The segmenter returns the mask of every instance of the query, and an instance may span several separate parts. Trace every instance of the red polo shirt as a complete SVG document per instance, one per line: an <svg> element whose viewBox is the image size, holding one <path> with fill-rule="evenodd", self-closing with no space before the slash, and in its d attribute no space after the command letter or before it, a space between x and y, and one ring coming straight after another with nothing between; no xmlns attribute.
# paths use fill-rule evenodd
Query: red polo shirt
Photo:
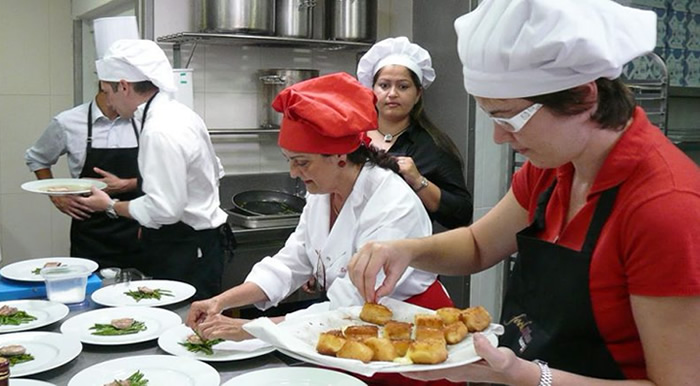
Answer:
<svg viewBox="0 0 700 386"><path fill-rule="evenodd" d="M590 271L590 290L595 319L608 348L626 376L631 379L646 379L645 362L639 335L634 322L630 304L630 295L651 296L687 296L700 294L700 169L663 135L661 131L650 123L642 109L638 107L634 113L634 121L611 150L596 178L583 208L565 225L574 170L571 163L555 169L540 169L527 162L514 176L512 186L516 199L528 212L532 222L539 195L551 185L555 177L559 179L546 210L546 228L538 237L551 241L558 238L557 244L580 251L594 210L602 192L616 185L620 187L612 213L603 229L593 254Z"/></svg>

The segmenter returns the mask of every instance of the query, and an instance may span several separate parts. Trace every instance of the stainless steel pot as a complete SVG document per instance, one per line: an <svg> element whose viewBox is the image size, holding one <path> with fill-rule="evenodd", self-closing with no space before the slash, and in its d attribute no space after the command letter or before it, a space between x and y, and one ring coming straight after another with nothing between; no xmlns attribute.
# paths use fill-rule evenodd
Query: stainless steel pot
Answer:
<svg viewBox="0 0 700 386"><path fill-rule="evenodd" d="M275 6L275 0L200 0L201 30L205 32L229 32L270 35L274 34Z"/></svg>
<svg viewBox="0 0 700 386"><path fill-rule="evenodd" d="M351 41L374 42L376 39L377 21L377 0L329 0L328 19L329 24L328 29L330 39Z"/></svg>
<svg viewBox="0 0 700 386"><path fill-rule="evenodd" d="M276 22L275 27L276 35L286 37L308 38L312 37L313 23L313 10L316 5L316 0L276 0Z"/></svg>
<svg viewBox="0 0 700 386"><path fill-rule="evenodd" d="M314 69L264 69L258 71L259 83L259 98L258 119L259 123L262 128L279 128L282 118L282 114L274 110L271 105L276 95L285 88L301 81L313 78L319 76L319 71Z"/></svg>

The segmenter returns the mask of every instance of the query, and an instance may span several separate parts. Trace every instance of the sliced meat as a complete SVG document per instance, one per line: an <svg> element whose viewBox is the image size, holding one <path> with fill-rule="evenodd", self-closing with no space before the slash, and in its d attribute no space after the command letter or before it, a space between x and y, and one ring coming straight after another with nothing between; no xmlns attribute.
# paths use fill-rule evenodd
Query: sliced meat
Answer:
<svg viewBox="0 0 700 386"><path fill-rule="evenodd" d="M204 342L195 334L193 334L187 337L187 342L194 344L201 344Z"/></svg>
<svg viewBox="0 0 700 386"><path fill-rule="evenodd" d="M131 382L128 380L116 380L114 381L104 385L105 386L131 386Z"/></svg>
<svg viewBox="0 0 700 386"><path fill-rule="evenodd" d="M134 323L134 319L132 318L121 318L119 319L113 319L110 324L114 327L121 330L130 328Z"/></svg>
<svg viewBox="0 0 700 386"><path fill-rule="evenodd" d="M62 263L60 262L48 262L43 265L44 268L51 267L58 267L62 265Z"/></svg>
<svg viewBox="0 0 700 386"><path fill-rule="evenodd" d="M26 353L26 349L24 346L20 345L9 345L1 347L0 348L0 355L5 356L16 356L21 355Z"/></svg>
<svg viewBox="0 0 700 386"><path fill-rule="evenodd" d="M0 316L7 316L15 314L18 310L17 308L8 306L6 305L2 305L4 306L0 307Z"/></svg>
<svg viewBox="0 0 700 386"><path fill-rule="evenodd" d="M146 286L139 286L137 290L145 294L151 294L155 291L154 290Z"/></svg>

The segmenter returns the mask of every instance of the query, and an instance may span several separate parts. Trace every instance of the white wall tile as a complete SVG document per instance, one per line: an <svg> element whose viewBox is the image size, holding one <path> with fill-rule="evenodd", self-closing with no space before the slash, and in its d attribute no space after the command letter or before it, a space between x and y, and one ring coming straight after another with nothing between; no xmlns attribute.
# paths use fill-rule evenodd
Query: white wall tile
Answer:
<svg viewBox="0 0 700 386"><path fill-rule="evenodd" d="M206 66L205 80L205 88L207 92L256 92L257 88L257 79L255 75L257 70L261 67L260 50L258 47L240 46L212 45L208 47L205 53Z"/></svg>
<svg viewBox="0 0 700 386"><path fill-rule="evenodd" d="M66 256L70 256L70 229L71 221L70 217L56 209L54 205L50 205L50 210L51 214L50 218L51 226L51 243L50 256L55 256L59 257Z"/></svg>
<svg viewBox="0 0 700 386"><path fill-rule="evenodd" d="M257 110L258 106L256 93L207 93L205 97L205 115L203 117L209 129L246 128L251 128L258 127L257 114Z"/></svg>
<svg viewBox="0 0 700 386"><path fill-rule="evenodd" d="M4 219L12 219L12 221L3 221L1 225L3 248L3 264L31 258L50 256L51 252L51 238L46 236L51 234L51 204L46 196L29 193L22 193L18 194L3 194L1 212Z"/></svg>
<svg viewBox="0 0 700 386"><path fill-rule="evenodd" d="M72 94L73 88L73 64L72 35L73 23L71 17L71 0L51 0L49 10L49 44L50 76L51 94Z"/></svg>
<svg viewBox="0 0 700 386"><path fill-rule="evenodd" d="M226 174L256 173L260 172L260 146L256 136L251 135L249 136L212 136L212 141L214 145L217 156L220 158Z"/></svg>
<svg viewBox="0 0 700 386"><path fill-rule="evenodd" d="M274 47L276 48L261 48L261 61L260 66L264 69L293 68L302 69L313 68L313 50L308 48Z"/></svg>
<svg viewBox="0 0 700 386"><path fill-rule="evenodd" d="M289 170L288 162L283 155L277 143L278 136L274 135L263 137L260 143L261 150L260 157L261 170L268 172L288 172Z"/></svg>

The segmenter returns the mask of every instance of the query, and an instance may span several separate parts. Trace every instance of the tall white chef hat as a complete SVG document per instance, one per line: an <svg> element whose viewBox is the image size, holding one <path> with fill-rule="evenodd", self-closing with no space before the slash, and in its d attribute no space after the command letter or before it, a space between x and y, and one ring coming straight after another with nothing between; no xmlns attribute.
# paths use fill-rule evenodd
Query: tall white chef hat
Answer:
<svg viewBox="0 0 700 386"><path fill-rule="evenodd" d="M135 16L121 16L117 17L108 17L95 19L93 23L94 31L94 36L97 58L101 59L112 44L118 40L125 39L139 39L139 33L137 24L137 20Z"/></svg>
<svg viewBox="0 0 700 386"><path fill-rule="evenodd" d="M610 0L485 0L473 11L458 18L454 24L458 39L458 53L463 66L464 84L467 91L475 96L495 98L519 98L557 92L581 85L602 77L614 79L620 76L624 64L635 58L652 50L656 41L656 14L651 11L644 11L622 6Z"/></svg>
<svg viewBox="0 0 700 386"><path fill-rule="evenodd" d="M173 70L163 50L154 41L137 39L123 39L112 44L102 59L95 61L99 80L117 82L123 79L129 82L150 81L161 90L167 92L173 92L177 90L173 78Z"/></svg>
<svg viewBox="0 0 700 386"><path fill-rule="evenodd" d="M365 86L369 88L373 88L373 79L377 72L387 65L401 65L406 67L416 74L420 80L423 88L427 88L434 81L436 74L432 66L431 58L429 52L416 44L409 41L407 37L402 36L394 38L388 38L374 44L367 53L363 55L358 64L357 73L358 80Z"/></svg>

